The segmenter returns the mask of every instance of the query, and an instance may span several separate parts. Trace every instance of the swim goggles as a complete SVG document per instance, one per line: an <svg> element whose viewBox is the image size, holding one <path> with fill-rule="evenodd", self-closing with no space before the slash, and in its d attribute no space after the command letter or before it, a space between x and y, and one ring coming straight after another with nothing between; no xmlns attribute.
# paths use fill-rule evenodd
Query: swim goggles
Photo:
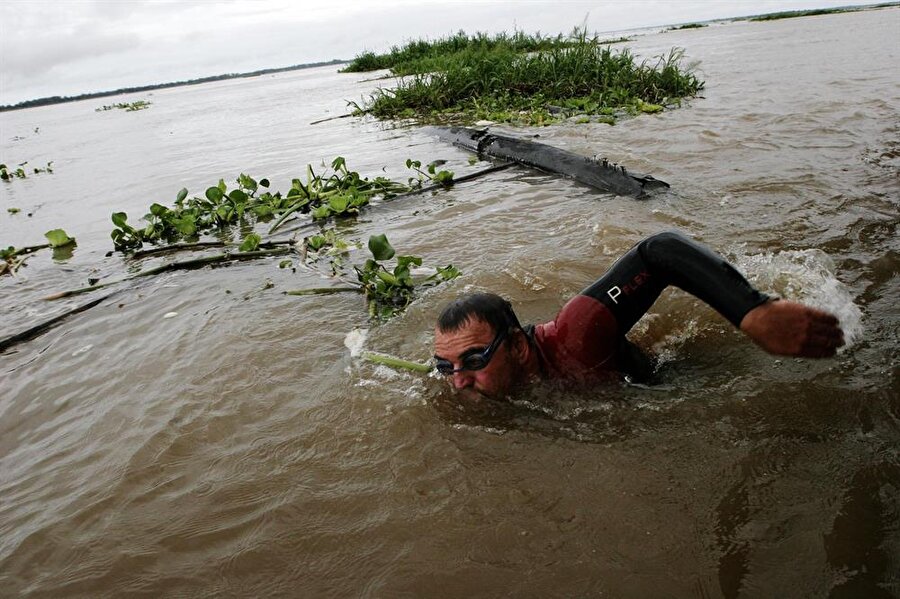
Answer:
<svg viewBox="0 0 900 599"><path fill-rule="evenodd" d="M469 350L462 359L460 368L454 369L452 364L449 360L437 358L435 364L436 369L441 375L449 376L457 372L466 371L476 371L485 368L489 363L495 351L506 337L508 329L504 325L490 344L481 351L473 350Z"/></svg>

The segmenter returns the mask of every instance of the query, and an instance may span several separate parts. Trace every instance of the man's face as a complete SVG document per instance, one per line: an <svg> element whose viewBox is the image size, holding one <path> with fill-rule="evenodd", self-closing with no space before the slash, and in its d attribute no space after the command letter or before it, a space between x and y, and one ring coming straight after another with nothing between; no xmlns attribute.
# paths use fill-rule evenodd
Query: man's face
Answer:
<svg viewBox="0 0 900 599"><path fill-rule="evenodd" d="M498 345L487 366L480 370L455 372L447 377L454 388L469 396L475 392L496 399L505 397L518 383L517 375L520 371L520 358L514 346L519 340L517 334L510 334ZM435 329L435 357L449 361L454 369L461 368L463 359L470 353L483 351L494 340L496 333L487 322L479 319L470 319L456 331L446 332Z"/></svg>

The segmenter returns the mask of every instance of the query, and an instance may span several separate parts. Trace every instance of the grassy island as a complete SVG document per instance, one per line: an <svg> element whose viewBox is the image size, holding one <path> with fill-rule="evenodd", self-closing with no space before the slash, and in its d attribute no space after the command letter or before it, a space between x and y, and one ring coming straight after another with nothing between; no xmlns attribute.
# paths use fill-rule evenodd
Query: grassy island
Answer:
<svg viewBox="0 0 900 599"><path fill-rule="evenodd" d="M599 120L612 124L616 115L626 113L657 112L697 93L704 85L688 68L682 67L682 51L673 50L653 63L638 60L626 49L615 52L610 46L615 40L602 41L577 31L571 36L544 37L521 34L488 37L483 34L470 37L462 33L434 41L413 41L387 55L362 54L344 71L389 68L398 79L396 88L376 89L364 106L355 105L358 110L382 118L411 118L428 122L472 122L480 119L534 125L546 124L575 115L582 121Z"/></svg>

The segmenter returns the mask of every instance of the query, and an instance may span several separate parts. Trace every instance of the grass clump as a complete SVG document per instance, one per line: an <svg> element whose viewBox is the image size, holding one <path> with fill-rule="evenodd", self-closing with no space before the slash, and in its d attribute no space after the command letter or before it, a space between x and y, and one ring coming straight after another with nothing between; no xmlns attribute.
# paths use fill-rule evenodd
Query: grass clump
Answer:
<svg viewBox="0 0 900 599"><path fill-rule="evenodd" d="M667 31L675 31L682 30L695 29L707 27L707 24L697 23L690 23L668 28Z"/></svg>
<svg viewBox="0 0 900 599"><path fill-rule="evenodd" d="M383 69L391 69L394 75L404 75L429 72L452 56L463 52L474 51L490 51L501 49L517 52L530 52L550 49L555 44L563 43L562 35L554 38L517 32L511 35L504 32L493 36L483 33L477 33L471 37L461 30L457 34L435 40L416 40L408 42L402 46L393 46L388 53L379 55L369 51L358 56L340 72L365 72Z"/></svg>
<svg viewBox="0 0 900 599"><path fill-rule="evenodd" d="M654 64L638 62L627 49L617 52L581 31L569 39L556 38L552 45L539 51L523 53L508 46L485 48L475 46L466 48L449 56L420 63L431 70L401 78L396 88L375 90L365 107L355 104L358 111L370 113L379 118L415 118L420 120L469 122L480 119L535 125L548 124L573 114L611 116L618 112L654 112L685 97L694 96L704 85L688 68L682 68L683 51L673 50Z"/></svg>

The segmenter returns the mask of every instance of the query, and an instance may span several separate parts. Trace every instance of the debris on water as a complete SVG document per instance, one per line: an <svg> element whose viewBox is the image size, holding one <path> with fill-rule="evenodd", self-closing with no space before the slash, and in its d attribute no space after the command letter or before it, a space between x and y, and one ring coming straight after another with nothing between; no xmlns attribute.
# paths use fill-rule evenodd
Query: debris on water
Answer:
<svg viewBox="0 0 900 599"><path fill-rule="evenodd" d="M93 344L89 344L87 345L82 347L78 349L71 354L72 357L74 357L87 352L91 350L93 348Z"/></svg>
<svg viewBox="0 0 900 599"><path fill-rule="evenodd" d="M177 316L179 314L176 312L169 312L163 315L164 320L165 319L169 319Z"/></svg>

